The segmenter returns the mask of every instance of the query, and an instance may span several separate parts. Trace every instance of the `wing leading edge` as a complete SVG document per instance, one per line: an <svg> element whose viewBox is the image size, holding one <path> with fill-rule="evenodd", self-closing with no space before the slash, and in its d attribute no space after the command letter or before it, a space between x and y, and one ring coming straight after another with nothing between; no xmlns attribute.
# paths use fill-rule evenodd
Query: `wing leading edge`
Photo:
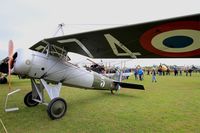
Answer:
<svg viewBox="0 0 200 133"><path fill-rule="evenodd" d="M37 50L36 48L42 44L43 47L44 43L58 46L65 49L66 51L81 54L89 57L96 58L200 58L200 14L196 14L194 15L186 16L146 23L126 26L89 32L77 34L63 36L50 38L45 39L33 45L30 49Z"/></svg>

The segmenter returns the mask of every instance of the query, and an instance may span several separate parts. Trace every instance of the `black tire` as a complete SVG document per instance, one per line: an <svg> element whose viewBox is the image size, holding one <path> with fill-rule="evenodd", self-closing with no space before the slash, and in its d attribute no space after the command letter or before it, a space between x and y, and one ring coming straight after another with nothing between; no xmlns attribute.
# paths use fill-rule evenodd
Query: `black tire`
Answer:
<svg viewBox="0 0 200 133"><path fill-rule="evenodd" d="M1 78L0 79L0 84L6 84L7 82L7 78L3 77Z"/></svg>
<svg viewBox="0 0 200 133"><path fill-rule="evenodd" d="M116 90L111 90L111 94L114 95L116 95L114 94L118 91Z"/></svg>
<svg viewBox="0 0 200 133"><path fill-rule="evenodd" d="M28 92L24 98L24 102L26 106L31 107L37 106L39 103L33 100L32 99L32 92L29 92L29 94Z"/></svg>
<svg viewBox="0 0 200 133"><path fill-rule="evenodd" d="M61 98L57 97L57 98L52 99L48 105L47 112L49 116L52 120L57 119L58 119L64 116L67 110L67 104L65 100Z"/></svg>

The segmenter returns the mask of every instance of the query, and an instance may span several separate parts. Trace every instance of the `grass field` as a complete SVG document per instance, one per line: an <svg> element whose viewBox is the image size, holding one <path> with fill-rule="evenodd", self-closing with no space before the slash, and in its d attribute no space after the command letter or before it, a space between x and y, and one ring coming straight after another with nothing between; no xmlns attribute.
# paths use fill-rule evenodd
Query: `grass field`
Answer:
<svg viewBox="0 0 200 133"><path fill-rule="evenodd" d="M130 132L139 133L183 133L200 133L200 74L195 74L191 77L181 76L176 77L174 76L157 76L158 83L151 83L151 76L145 76L144 81L135 81L132 76L127 82L134 82L143 84L147 90L143 91L125 89L121 89L119 93L112 95L108 91L85 90L69 87L64 87L61 91L61 97L65 99L68 103L68 110L65 116L61 119L52 121L48 116L46 112L46 106L41 105L31 108L26 107L23 102L24 95L32 90L31 89L29 80L20 80L15 77L14 76L12 84L14 88L21 88L20 92L10 98L9 105L16 105L21 109L16 112L4 113L4 103L7 92L8 92L7 85L0 85L0 117L3 121L9 133L88 133L105 133L109 132L118 133L126 133ZM2 127L0 124L0 133L4 132Z"/></svg>

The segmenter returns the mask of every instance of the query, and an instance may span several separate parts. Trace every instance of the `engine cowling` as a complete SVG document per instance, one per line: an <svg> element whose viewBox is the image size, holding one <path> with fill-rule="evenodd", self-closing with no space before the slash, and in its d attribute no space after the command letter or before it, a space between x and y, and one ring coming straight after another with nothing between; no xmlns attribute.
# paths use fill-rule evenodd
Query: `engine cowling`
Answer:
<svg viewBox="0 0 200 133"><path fill-rule="evenodd" d="M16 60L15 58L13 67L12 71L16 74L21 75L28 75L29 71L30 70L33 58L32 51L30 50L26 50L26 51L22 49L18 49L16 53L17 55Z"/></svg>

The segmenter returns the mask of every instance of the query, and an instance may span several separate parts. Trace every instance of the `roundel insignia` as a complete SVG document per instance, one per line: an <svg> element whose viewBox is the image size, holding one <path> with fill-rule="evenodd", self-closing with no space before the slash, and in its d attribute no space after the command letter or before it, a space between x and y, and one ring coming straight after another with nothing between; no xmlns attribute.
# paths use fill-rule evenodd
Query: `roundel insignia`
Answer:
<svg viewBox="0 0 200 133"><path fill-rule="evenodd" d="M179 21L177 22L173 22L161 25L153 28L145 32L140 38L140 42L143 48L158 55L166 57L189 57L193 56L200 55L200 22L198 21Z"/></svg>
<svg viewBox="0 0 200 133"><path fill-rule="evenodd" d="M100 86L102 88L104 88L105 84L105 81L103 77L101 77Z"/></svg>

